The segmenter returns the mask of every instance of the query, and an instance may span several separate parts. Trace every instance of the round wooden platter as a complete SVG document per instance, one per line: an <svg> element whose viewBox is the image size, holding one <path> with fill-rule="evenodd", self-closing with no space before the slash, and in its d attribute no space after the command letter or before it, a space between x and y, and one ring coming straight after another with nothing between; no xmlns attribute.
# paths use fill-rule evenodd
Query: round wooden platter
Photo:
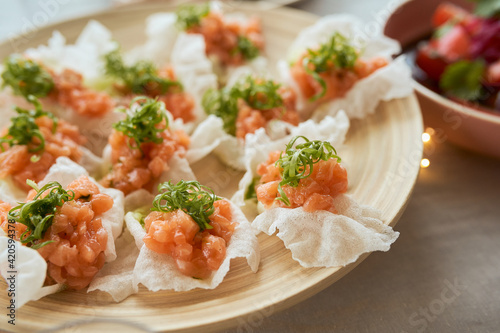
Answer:
<svg viewBox="0 0 500 333"><path fill-rule="evenodd" d="M118 322L132 322L148 330L161 331L215 331L232 326L240 328L244 331L256 328L263 319L278 311L295 304L322 290L345 275L369 255L362 255L357 262L345 267L306 269L293 260L290 253L276 236L270 237L261 233L259 237L262 258L259 270L255 275L243 260L233 260L230 271L221 285L213 290L195 290L187 292L150 292L144 289L120 303L114 303L106 293L64 291L27 304L17 312L15 331L28 331L49 329L72 322L95 320L109 320L112 322L85 324L92 331L99 327L109 327ZM382 211L385 223L394 226L404 210L417 178L423 148L421 137L423 126L417 100L413 95L407 98L382 103L374 115L352 123L345 146L339 152L348 167L350 184L349 192L358 202L375 207ZM89 19L96 19L109 28L117 40L127 49L144 41L144 23L147 16L156 12L171 10L174 2L142 4L59 23L3 44L0 49L0 58L5 58L8 54L45 43L55 29L61 31L70 42L74 41ZM267 44L267 54L272 63L284 55L286 49L301 29L314 23L317 17L307 13L287 8L267 9L263 11L261 7L224 2L235 10L261 16ZM213 157L193 166L202 182L216 184L220 195L229 196L236 188L240 174L223 166ZM1 292L1 304L7 304L7 293ZM1 320L0 327L11 330L12 326L7 327L6 320ZM127 326L120 325L120 331L127 332ZM129 327L131 331L138 327Z"/></svg>

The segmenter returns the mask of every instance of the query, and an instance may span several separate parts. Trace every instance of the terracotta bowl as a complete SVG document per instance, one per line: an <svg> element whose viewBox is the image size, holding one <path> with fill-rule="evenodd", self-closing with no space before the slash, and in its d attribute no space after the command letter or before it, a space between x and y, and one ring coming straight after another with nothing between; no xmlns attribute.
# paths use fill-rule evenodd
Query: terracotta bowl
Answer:
<svg viewBox="0 0 500 333"><path fill-rule="evenodd" d="M490 111L484 108L480 110L468 107L448 99L429 89L416 81L414 81L415 90L421 107L425 125L434 129L438 135L437 139L442 142L449 141L462 147L484 154L500 158L500 112ZM426 0L412 0L400 6L389 18L385 26L384 32L387 36L398 40L405 50L419 41L427 38L432 33L431 18L438 5L446 1ZM471 9L471 2L456 0L447 0L464 8Z"/></svg>

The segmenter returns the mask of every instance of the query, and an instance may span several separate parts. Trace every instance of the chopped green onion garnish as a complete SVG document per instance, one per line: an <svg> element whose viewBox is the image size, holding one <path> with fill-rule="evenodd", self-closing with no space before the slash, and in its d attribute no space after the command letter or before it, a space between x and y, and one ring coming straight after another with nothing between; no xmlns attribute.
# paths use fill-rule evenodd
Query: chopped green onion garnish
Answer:
<svg viewBox="0 0 500 333"><path fill-rule="evenodd" d="M214 202L221 199L216 196L212 190L196 181L186 181L182 180L174 185L170 181L159 185L159 194L154 198L152 211L171 212L180 209L192 217L195 222L199 225L201 231L208 229L212 229L209 218L215 212Z"/></svg>

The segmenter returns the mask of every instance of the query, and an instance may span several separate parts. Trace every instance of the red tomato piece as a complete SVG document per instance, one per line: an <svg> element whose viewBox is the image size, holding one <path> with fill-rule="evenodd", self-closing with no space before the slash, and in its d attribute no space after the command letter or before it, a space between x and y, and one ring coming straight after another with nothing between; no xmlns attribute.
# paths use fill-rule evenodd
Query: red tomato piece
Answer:
<svg viewBox="0 0 500 333"><path fill-rule="evenodd" d="M416 60L416 64L426 73L428 77L434 80L439 81L441 76L445 69L448 64L442 57L438 56L437 52L429 45L427 44L419 50L417 54Z"/></svg>
<svg viewBox="0 0 500 333"><path fill-rule="evenodd" d="M437 52L446 59L451 62L455 61L459 59L468 58L470 48L471 44L471 40L466 30L461 25L456 25L447 33L439 40L437 47Z"/></svg>
<svg viewBox="0 0 500 333"><path fill-rule="evenodd" d="M487 79L489 83L498 84L500 84L500 60L498 60L498 61L492 64L488 67L487 74Z"/></svg>
<svg viewBox="0 0 500 333"><path fill-rule="evenodd" d="M438 27L444 24L451 19L455 19L459 22L469 21L471 15L465 10L457 6L450 3L441 3L437 8L432 18L432 23L434 27Z"/></svg>

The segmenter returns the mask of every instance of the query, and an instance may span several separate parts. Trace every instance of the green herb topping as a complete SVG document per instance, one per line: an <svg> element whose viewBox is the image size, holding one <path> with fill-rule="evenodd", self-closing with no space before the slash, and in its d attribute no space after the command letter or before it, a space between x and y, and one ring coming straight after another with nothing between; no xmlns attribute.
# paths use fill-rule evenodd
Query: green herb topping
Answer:
<svg viewBox="0 0 500 333"><path fill-rule="evenodd" d="M329 142L316 140L312 141L303 136L295 136L286 146L285 151L280 154L280 158L274 164L279 167L282 179L279 184L278 191L281 196L277 199L289 206L290 203L288 198L283 190L282 186L287 185L293 187L297 187L301 179L309 177L313 172L313 166L322 160L326 161L330 159L337 159L338 163L342 160L337 154L336 150ZM294 145L298 139L302 139L306 142L300 144Z"/></svg>
<svg viewBox="0 0 500 333"><path fill-rule="evenodd" d="M238 36L237 47L233 50L232 54L238 54L238 53L242 54L243 58L247 60L251 60L255 58L259 55L260 51L258 47L254 44L252 42L250 39L244 36Z"/></svg>
<svg viewBox="0 0 500 333"><path fill-rule="evenodd" d="M259 183L260 179L260 177L254 177L252 181L248 186L244 196L244 200L248 200L257 199L256 189L256 185Z"/></svg>
<svg viewBox="0 0 500 333"><path fill-rule="evenodd" d="M214 202L219 199L210 188L201 185L196 181L186 181L182 180L174 185L170 181L159 185L158 190L160 194L155 197L152 210L162 212L171 212L180 209L192 217L195 222L199 225L201 231L208 229L212 229L209 218L215 212Z"/></svg>
<svg viewBox="0 0 500 333"><path fill-rule="evenodd" d="M476 3L476 5L474 13L475 14L479 16L488 18L489 17L493 17L498 14L500 13L500 1L496 0L469 0Z"/></svg>
<svg viewBox="0 0 500 333"><path fill-rule="evenodd" d="M333 69L353 69L357 59L358 59L358 53L354 47L349 43L348 39L336 31L329 41L321 45L318 50L308 49L307 54L303 59L302 64L306 72L314 78L322 87L322 91L310 98L314 101L324 96L326 92L326 83L319 74L331 71Z"/></svg>
<svg viewBox="0 0 500 333"><path fill-rule="evenodd" d="M52 242L48 241L41 243L36 242L43 238L44 234L52 224L57 208L62 206L66 202L73 200L76 194L71 190L67 191L57 182L50 182L40 188L32 180L27 180L27 184L33 188L37 193L33 199L26 203L22 203L10 210L8 214L8 218L25 225L27 228L20 237L20 241L33 249L37 249ZM47 192L47 193L42 199L41 195Z"/></svg>
<svg viewBox="0 0 500 333"><path fill-rule="evenodd" d="M432 38L439 39L445 36L456 26L459 21L458 19L454 18L452 18L447 21L436 29L433 34Z"/></svg>
<svg viewBox="0 0 500 333"><path fill-rule="evenodd" d="M145 61L140 61L131 66L126 66L118 50L114 50L105 56L105 68L106 74L122 81L122 84L134 94L152 94L161 95L166 93L172 88L176 88L182 90L182 86L180 82L159 77L157 69L152 63Z"/></svg>
<svg viewBox="0 0 500 333"><path fill-rule="evenodd" d="M144 97L135 97L132 101L128 110L124 109L120 110L127 113L126 119L122 120L117 123L113 124L113 128L134 140L136 146L130 146L131 148L141 150L141 144L143 143L152 142L158 144L162 142L161 134L168 126L168 120L164 103L157 100ZM162 125L164 121L165 126Z"/></svg>
<svg viewBox="0 0 500 333"><path fill-rule="evenodd" d="M224 123L224 130L229 134L234 136L236 133L236 122L238 114L238 100L242 99L251 107L258 110L267 110L279 107L283 107L283 100L279 92L280 85L270 80L256 79L249 76L244 80L240 81L231 87L226 87L220 90L216 90L212 89L207 91L203 97L202 102L202 106L207 114L213 114L222 119Z"/></svg>
<svg viewBox="0 0 500 333"><path fill-rule="evenodd" d="M177 18L176 25L178 29L183 31L195 26L199 26L202 18L208 15L210 11L209 3L202 4L187 4L179 7L176 12Z"/></svg>
<svg viewBox="0 0 500 333"><path fill-rule="evenodd" d="M14 54L7 58L5 62L5 69L2 75L3 83L2 87L9 86L13 89L14 94L26 97L27 99L30 94L36 97L44 97L48 95L54 87L54 83L52 77L46 70L33 60L27 59L18 54Z"/></svg>
<svg viewBox="0 0 500 333"><path fill-rule="evenodd" d="M485 63L481 60L472 61L462 60L447 66L440 80L440 88L447 94L466 100L476 100L481 96L482 88L482 82L486 67Z"/></svg>
<svg viewBox="0 0 500 333"><path fill-rule="evenodd" d="M144 229L145 229L145 219L151 210L150 207L141 207L131 212L136 220L139 221L139 222Z"/></svg>
<svg viewBox="0 0 500 333"><path fill-rule="evenodd" d="M34 96L28 96L28 100L35 105L35 110L25 110L15 106L15 110L18 114L18 116L11 118L11 124L6 135L0 138L0 150L4 150L3 144L6 143L11 147L15 145L28 145L28 152L35 153L43 150L45 146L45 140L38 126L35 121L38 118L46 116L52 119L53 123L53 127L52 130L54 134L56 130L58 122L56 118L49 112L43 111L40 103ZM35 144L32 140L36 138L40 141Z"/></svg>
<svg viewBox="0 0 500 333"><path fill-rule="evenodd" d="M238 111L237 101L238 97L231 89L226 87L220 90L214 89L209 89L203 96L202 101L202 105L205 111L208 115L212 114L222 119L224 130L229 134L235 136L236 134L236 122Z"/></svg>

